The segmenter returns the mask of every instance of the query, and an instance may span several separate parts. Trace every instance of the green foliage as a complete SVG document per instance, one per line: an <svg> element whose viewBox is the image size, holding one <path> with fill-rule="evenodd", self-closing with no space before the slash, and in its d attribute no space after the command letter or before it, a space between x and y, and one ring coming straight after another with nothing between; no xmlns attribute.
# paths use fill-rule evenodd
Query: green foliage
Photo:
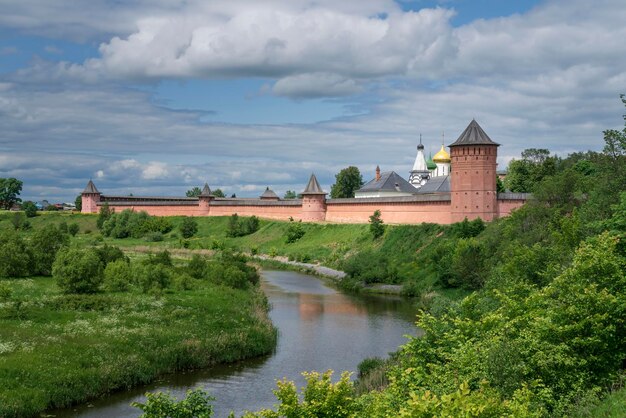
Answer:
<svg viewBox="0 0 626 418"><path fill-rule="evenodd" d="M80 227L77 222L76 224L74 221L74 223L70 223L68 226L68 233L72 236L76 236L76 234L80 231Z"/></svg>
<svg viewBox="0 0 626 418"><path fill-rule="evenodd" d="M33 257L34 267L35 274L48 276L52 274L52 266L58 251L62 248L66 247L69 243L69 237L52 224L49 224L35 231L31 238L30 245Z"/></svg>
<svg viewBox="0 0 626 418"><path fill-rule="evenodd" d="M202 192L202 190L198 187L197 186L187 191L186 192L186 196L189 197L198 197Z"/></svg>
<svg viewBox="0 0 626 418"><path fill-rule="evenodd" d="M204 277L207 269L207 260L202 256L198 254L194 254L187 264L186 269L187 273L192 277L196 279L200 279Z"/></svg>
<svg viewBox="0 0 626 418"><path fill-rule="evenodd" d="M104 278L103 271L103 266L97 253L91 249L66 248L59 251L52 267L52 274L61 290L66 293L94 293L98 291Z"/></svg>
<svg viewBox="0 0 626 418"><path fill-rule="evenodd" d="M146 212L136 212L128 209L118 213L111 213L108 218L103 224L101 229L104 236L121 239L130 237L137 238L143 237L149 233L158 232L164 234L172 230L173 226L170 220L164 217L149 216Z"/></svg>
<svg viewBox="0 0 626 418"><path fill-rule="evenodd" d="M336 182L331 187L331 198L353 198L355 195L355 191L359 189L363 184L362 176L358 168L354 166L350 166L343 169L335 176Z"/></svg>
<svg viewBox="0 0 626 418"><path fill-rule="evenodd" d="M287 190L284 195L284 199L296 199L297 197L297 196L296 192L291 190Z"/></svg>
<svg viewBox="0 0 626 418"><path fill-rule="evenodd" d="M14 204L21 202L21 199L18 197L22 190L23 182L14 178L0 178L0 208L7 210L11 209Z"/></svg>
<svg viewBox="0 0 626 418"><path fill-rule="evenodd" d="M146 263L142 264L137 264L133 265L133 278L144 293L159 293L170 286L172 282L172 273L167 267L162 264L157 264Z"/></svg>
<svg viewBox="0 0 626 418"><path fill-rule="evenodd" d="M355 417L357 410L354 400L354 389L353 384L350 380L350 373L344 372L338 382L333 383L331 379L333 371L329 370L321 374L317 372L302 373L307 383L302 392L302 401L298 395L295 383L286 379L277 382L277 389L273 392L280 403L276 411L268 410L263 410L256 413L246 413L243 418L279 418L326 417L330 418Z"/></svg>
<svg viewBox="0 0 626 418"><path fill-rule="evenodd" d="M144 237L145 241L150 242L158 242L163 241L164 237L162 233L157 231L158 232L151 232L147 233Z"/></svg>
<svg viewBox="0 0 626 418"><path fill-rule="evenodd" d="M374 239L380 238L384 233L385 227L381 218L381 213L379 210L375 210L373 214L369 218L369 228L372 235Z"/></svg>
<svg viewBox="0 0 626 418"><path fill-rule="evenodd" d="M498 193L502 193L506 191L506 188L504 182L499 178L501 177L496 177L496 192Z"/></svg>
<svg viewBox="0 0 626 418"><path fill-rule="evenodd" d="M358 374L359 379L361 379L368 375L372 371L383 366L386 362L382 359L378 357L370 357L372 358L367 358L361 361L357 366Z"/></svg>
<svg viewBox="0 0 626 418"><path fill-rule="evenodd" d="M16 232L8 230L2 230L0 233L0 277L22 277L27 276L31 273L32 257L31 251L24 241Z"/></svg>
<svg viewBox="0 0 626 418"><path fill-rule="evenodd" d="M64 220L59 223L58 228L61 233L63 233L67 234L68 232L68 226L66 221Z"/></svg>
<svg viewBox="0 0 626 418"><path fill-rule="evenodd" d="M82 209L82 195L79 194L75 199L74 205L75 203L76 210L80 212Z"/></svg>
<svg viewBox="0 0 626 418"><path fill-rule="evenodd" d="M219 188L213 191L212 195L218 198L224 198L226 197L224 192Z"/></svg>
<svg viewBox="0 0 626 418"><path fill-rule="evenodd" d="M550 152L545 149L532 149L523 150L521 160L513 160L509 163L507 175L505 179L505 185L507 189L513 192L533 192L535 187L545 178L555 174L560 161L558 157L554 156L550 156Z"/></svg>
<svg viewBox="0 0 626 418"><path fill-rule="evenodd" d="M109 205L105 202L100 208L97 220L97 227L100 231L101 230L103 229L104 225L114 213L114 211L110 209Z"/></svg>
<svg viewBox="0 0 626 418"><path fill-rule="evenodd" d="M25 201L22 205L22 209L27 217L30 218L35 217L37 214L37 207L34 202L30 201Z"/></svg>
<svg viewBox="0 0 626 418"><path fill-rule="evenodd" d="M255 216L245 218L241 219L237 214L233 214L229 219L228 229L227 234L230 237L238 237L245 236L251 234L255 232L259 229L259 219Z"/></svg>
<svg viewBox="0 0 626 418"><path fill-rule="evenodd" d="M20 230L28 230L32 227L31 226L30 222L26 219L25 215L19 212L15 212L10 219L15 231Z"/></svg>
<svg viewBox="0 0 626 418"><path fill-rule="evenodd" d="M480 218L470 221L466 218L461 222L456 223L451 226L451 230L457 237L462 238L470 238L478 236L486 227L485 222Z"/></svg>
<svg viewBox="0 0 626 418"><path fill-rule="evenodd" d="M192 217L185 217L179 227L179 229L183 238L190 238L196 234L198 230L198 225L196 219Z"/></svg>
<svg viewBox="0 0 626 418"><path fill-rule="evenodd" d="M106 244L102 245L104 246L94 248L99 259L103 266L106 266L110 263L119 260L129 261L122 250L118 247Z"/></svg>
<svg viewBox="0 0 626 418"><path fill-rule="evenodd" d="M146 260L146 264L159 265L170 267L172 267L173 263L170 252L166 249L155 254L150 254Z"/></svg>
<svg viewBox="0 0 626 418"><path fill-rule="evenodd" d="M288 228L286 232L285 241L288 244L294 243L300 239L305 235L305 231L302 225L301 221L297 222L289 222Z"/></svg>
<svg viewBox="0 0 626 418"><path fill-rule="evenodd" d="M122 259L118 259L107 264L104 270L104 275L103 288L108 291L115 292L122 292L127 291L130 289L133 278L131 266L128 261Z"/></svg>
<svg viewBox="0 0 626 418"><path fill-rule="evenodd" d="M146 399L144 404L137 402L133 402L131 406L138 408L144 413L139 418L209 418L213 416L213 410L211 402L216 400L203 390L198 389L187 391L186 397L179 401L169 394L160 392L154 393L145 393Z"/></svg>

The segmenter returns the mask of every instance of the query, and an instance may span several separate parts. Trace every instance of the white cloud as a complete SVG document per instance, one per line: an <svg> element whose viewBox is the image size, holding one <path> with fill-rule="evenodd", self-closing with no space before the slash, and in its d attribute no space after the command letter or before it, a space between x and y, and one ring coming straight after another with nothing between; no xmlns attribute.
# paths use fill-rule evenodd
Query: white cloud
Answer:
<svg viewBox="0 0 626 418"><path fill-rule="evenodd" d="M353 95L362 91L364 89L353 80L345 78L335 74L323 73L307 73L283 78L277 81L272 88L272 92L277 95L298 98L336 97Z"/></svg>

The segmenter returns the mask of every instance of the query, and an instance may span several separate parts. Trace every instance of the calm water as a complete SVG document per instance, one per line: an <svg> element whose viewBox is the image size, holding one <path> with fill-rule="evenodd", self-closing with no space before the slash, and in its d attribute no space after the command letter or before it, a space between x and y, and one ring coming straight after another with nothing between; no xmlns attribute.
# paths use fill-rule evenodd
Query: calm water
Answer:
<svg viewBox="0 0 626 418"><path fill-rule="evenodd" d="M302 371L335 369L334 379L344 370L355 371L359 362L367 357L377 356L384 357L406 341L405 334L415 335L418 331L414 325L415 310L407 300L394 297L354 296L344 294L327 286L323 282L312 276L287 271L265 271L262 275L262 286L272 306L270 314L273 322L279 329L278 345L274 353L266 357L201 371L171 375L151 385L121 393L68 410L52 412L56 417L138 417L140 410L128 406L132 401L144 401L143 394L147 391L168 391L180 398L190 388L204 388L216 398L214 402L216 417L226 417L232 409L238 415L244 411L273 406L276 401L272 391L275 387L276 380L285 377L296 382L299 388L303 385Z"/></svg>

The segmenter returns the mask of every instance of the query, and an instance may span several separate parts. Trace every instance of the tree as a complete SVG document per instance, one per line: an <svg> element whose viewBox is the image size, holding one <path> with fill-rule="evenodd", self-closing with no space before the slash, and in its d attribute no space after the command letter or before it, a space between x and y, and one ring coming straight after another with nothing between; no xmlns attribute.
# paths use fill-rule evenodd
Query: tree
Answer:
<svg viewBox="0 0 626 418"><path fill-rule="evenodd" d="M37 213L37 208L35 204L31 201L27 201L22 204L22 209L27 217L30 218L35 217Z"/></svg>
<svg viewBox="0 0 626 418"><path fill-rule="evenodd" d="M354 166L350 166L343 169L335 176L336 180L335 184L332 185L331 190L331 198L353 198L355 195L355 191L359 189L363 184L362 176L358 168Z"/></svg>
<svg viewBox="0 0 626 418"><path fill-rule="evenodd" d="M0 178L0 207L4 209L8 210L16 203L21 202L21 199L17 197L21 193L23 184L22 181L18 180L15 178Z"/></svg>
<svg viewBox="0 0 626 418"><path fill-rule="evenodd" d="M224 198L225 196L224 192L220 189L219 188L212 192L215 197Z"/></svg>
<svg viewBox="0 0 626 418"><path fill-rule="evenodd" d="M185 217L179 228L183 237L186 238L190 238L197 233L198 229L198 225L196 219L192 217Z"/></svg>
<svg viewBox="0 0 626 418"><path fill-rule="evenodd" d="M52 272L52 266L58 251L69 244L69 239L67 235L61 232L58 228L51 224L37 230L33 235L30 244L32 250L35 272L37 274L49 276Z"/></svg>
<svg viewBox="0 0 626 418"><path fill-rule="evenodd" d="M550 151L546 149L541 149L531 148L523 151L521 160L513 160L509 163L507 176L505 179L505 185L507 189L513 192L533 192L535 188L543 179L556 173L560 160L557 156L550 156Z"/></svg>
<svg viewBox="0 0 626 418"><path fill-rule="evenodd" d="M75 200L75 206L77 211L81 211L82 209L82 195L78 195Z"/></svg>
<svg viewBox="0 0 626 418"><path fill-rule="evenodd" d="M200 188L196 186L196 187L193 188L187 191L186 194L187 197L195 197L199 196L202 192Z"/></svg>
<svg viewBox="0 0 626 418"><path fill-rule="evenodd" d="M15 277L28 276L31 272L32 259L30 250L20 236L16 233L10 230L0 231L0 277Z"/></svg>
<svg viewBox="0 0 626 418"><path fill-rule="evenodd" d="M296 199L297 195L295 191L289 190L287 190L284 195L284 199Z"/></svg>
<svg viewBox="0 0 626 418"><path fill-rule="evenodd" d="M78 224L76 223L72 223L68 225L68 233L73 236L75 236L80 230L80 228Z"/></svg>
<svg viewBox="0 0 626 418"><path fill-rule="evenodd" d="M97 220L97 229L102 230L104 223L110 218L113 213L113 209L112 211L107 203L106 203L100 207L99 214Z"/></svg>
<svg viewBox="0 0 626 418"><path fill-rule="evenodd" d="M369 217L369 221L370 225L369 228L375 240L380 237L384 234L385 227L381 218L381 214L380 210L375 210L373 214Z"/></svg>
<svg viewBox="0 0 626 418"><path fill-rule="evenodd" d="M86 249L72 248L70 249L65 249L59 252L52 268L52 273L60 289L66 293L93 293L97 292L104 279L103 271L103 267L99 257L93 249Z"/></svg>

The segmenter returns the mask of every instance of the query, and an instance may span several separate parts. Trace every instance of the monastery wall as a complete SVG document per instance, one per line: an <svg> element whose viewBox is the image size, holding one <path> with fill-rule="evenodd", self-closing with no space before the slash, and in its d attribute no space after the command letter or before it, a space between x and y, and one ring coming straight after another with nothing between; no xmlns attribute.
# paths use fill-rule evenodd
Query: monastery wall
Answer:
<svg viewBox="0 0 626 418"><path fill-rule="evenodd" d="M290 217L294 219L300 219L302 211L301 201L297 200L289 201L267 202L259 200L255 200L247 202L242 202L223 200L225 201L212 201L210 204L209 216L230 216L236 213L240 216L256 216L260 218L276 220L282 220L287 221Z"/></svg>
<svg viewBox="0 0 626 418"><path fill-rule="evenodd" d="M153 216L206 216L207 214L205 210L201 210L198 205L129 205L113 204L109 203L109 208L113 210L117 213L129 209L137 212L144 211Z"/></svg>
<svg viewBox="0 0 626 418"><path fill-rule="evenodd" d="M509 216L512 211L520 207L526 203L529 199L531 195L528 193L499 193L497 202L498 210L498 217L502 217Z"/></svg>
<svg viewBox="0 0 626 418"><path fill-rule="evenodd" d="M401 198L341 199L334 199L327 202L326 221L340 223L368 223L371 215L378 209L381 213L381 219L388 224L413 224L426 223L451 224L450 199L437 196L438 199L418 200L414 197Z"/></svg>

